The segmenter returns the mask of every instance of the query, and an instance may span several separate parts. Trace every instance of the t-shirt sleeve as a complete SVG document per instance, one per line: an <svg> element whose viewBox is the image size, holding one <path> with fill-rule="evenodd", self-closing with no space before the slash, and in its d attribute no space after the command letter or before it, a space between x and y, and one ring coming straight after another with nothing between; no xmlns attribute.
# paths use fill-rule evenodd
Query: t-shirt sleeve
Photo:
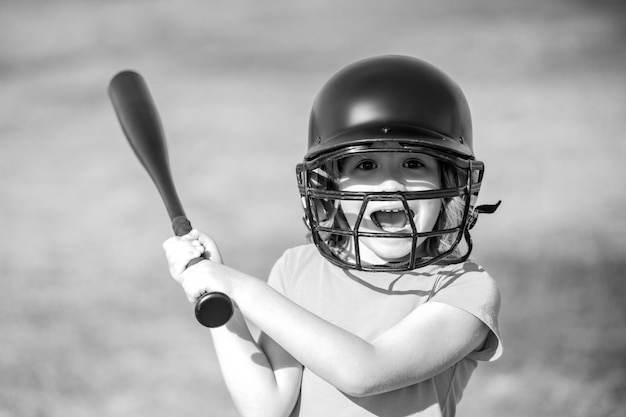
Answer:
<svg viewBox="0 0 626 417"><path fill-rule="evenodd" d="M267 281L268 285L283 295L286 295L285 282L284 283L286 254L284 254L276 261L271 270Z"/></svg>
<svg viewBox="0 0 626 417"><path fill-rule="evenodd" d="M442 281L430 301L444 303L461 309L473 315L486 324L490 330L486 342L481 350L472 352L468 357L476 360L493 361L500 357L502 353L502 342L499 329L498 319L501 302L501 294L496 282L482 269L452 274Z"/></svg>

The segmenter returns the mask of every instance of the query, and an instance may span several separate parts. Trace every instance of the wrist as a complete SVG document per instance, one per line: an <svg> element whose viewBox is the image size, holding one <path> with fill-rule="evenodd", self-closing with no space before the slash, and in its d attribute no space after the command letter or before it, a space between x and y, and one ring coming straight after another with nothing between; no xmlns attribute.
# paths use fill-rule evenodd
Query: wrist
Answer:
<svg viewBox="0 0 626 417"><path fill-rule="evenodd" d="M228 295L232 299L243 312L249 310L249 306L259 302L258 301L263 295L263 288L268 286L265 282L255 277L240 272L230 280L227 296Z"/></svg>
<svg viewBox="0 0 626 417"><path fill-rule="evenodd" d="M259 280L242 272L227 266L221 264L222 271L220 283L215 290L223 293L234 300L238 300L244 297L251 291L251 287L254 283L259 281Z"/></svg>

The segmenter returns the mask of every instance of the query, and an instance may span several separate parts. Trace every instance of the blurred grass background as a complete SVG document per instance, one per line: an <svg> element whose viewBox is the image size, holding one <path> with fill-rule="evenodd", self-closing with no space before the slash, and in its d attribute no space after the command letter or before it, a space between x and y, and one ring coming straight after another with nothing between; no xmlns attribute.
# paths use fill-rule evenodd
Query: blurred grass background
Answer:
<svg viewBox="0 0 626 417"><path fill-rule="evenodd" d="M167 273L160 243L171 234L162 202L124 140L105 92L109 81L117 71L131 67L145 75L161 113L168 139L173 173L190 220L220 241L227 263L263 278L283 250L305 240L293 168L304 154L309 106L322 83L341 67L363 57L392 53L418 56L440 66L463 86L473 110L477 154L488 166L481 202L504 201L497 215L482 218L475 234L476 258L496 277L504 293L501 323L506 349L501 361L480 366L461 403L459 416L625 416L626 348L624 261L626 222L623 191L626 117L626 5L621 1L544 0L312 1L152 1L4 0L0 6L0 378L0 416L236 416L214 360L209 334L193 320L192 308Z"/></svg>

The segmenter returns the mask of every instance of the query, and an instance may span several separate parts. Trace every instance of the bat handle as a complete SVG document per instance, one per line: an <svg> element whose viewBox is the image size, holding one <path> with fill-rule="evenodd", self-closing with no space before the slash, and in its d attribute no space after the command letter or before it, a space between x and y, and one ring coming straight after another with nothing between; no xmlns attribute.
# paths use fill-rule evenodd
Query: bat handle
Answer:
<svg viewBox="0 0 626 417"><path fill-rule="evenodd" d="M206 327L212 328L219 327L227 323L233 314L233 305L231 299L226 295L220 292L213 292L202 295L196 302L195 311L195 315L199 323ZM185 216L177 216L172 221L172 227L176 236L182 236L190 232L192 229L190 222ZM188 263L187 268L203 260L203 256L192 260Z"/></svg>

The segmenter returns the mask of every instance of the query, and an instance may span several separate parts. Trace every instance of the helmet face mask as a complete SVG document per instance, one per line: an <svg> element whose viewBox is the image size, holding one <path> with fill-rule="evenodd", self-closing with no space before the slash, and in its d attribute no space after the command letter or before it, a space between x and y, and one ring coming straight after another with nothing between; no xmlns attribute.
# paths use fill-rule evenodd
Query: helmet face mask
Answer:
<svg viewBox="0 0 626 417"><path fill-rule="evenodd" d="M483 163L452 156L439 150L407 144L398 143L398 147L384 151L410 155L429 155L436 159L439 166L441 184L438 188L418 191L343 191L338 185L341 179L341 166L348 157L361 156L380 151L378 147L363 144L345 147L297 165L298 183L305 214L305 220L311 232L312 238L322 255L338 266L357 270L394 272L415 269L444 259L448 262L459 262L466 259L471 249L471 240L466 232L473 215L473 206L480 188L483 172ZM435 217L425 220L432 208L436 206Z"/></svg>
<svg viewBox="0 0 626 417"><path fill-rule="evenodd" d="M335 265L356 270L393 272L411 270L440 261L451 263L467 260L472 248L469 230L475 222L478 211L474 209L485 167L474 158L471 119L468 104L459 86L444 73L424 61L404 56L384 56L361 60L339 71L323 86L312 107L309 128L309 147L304 159L297 167L298 184L305 213L305 221L321 254ZM380 188L345 189L341 187L342 169L348 158L375 153L419 154L434 158L439 170L438 183L424 188L387 190Z"/></svg>

